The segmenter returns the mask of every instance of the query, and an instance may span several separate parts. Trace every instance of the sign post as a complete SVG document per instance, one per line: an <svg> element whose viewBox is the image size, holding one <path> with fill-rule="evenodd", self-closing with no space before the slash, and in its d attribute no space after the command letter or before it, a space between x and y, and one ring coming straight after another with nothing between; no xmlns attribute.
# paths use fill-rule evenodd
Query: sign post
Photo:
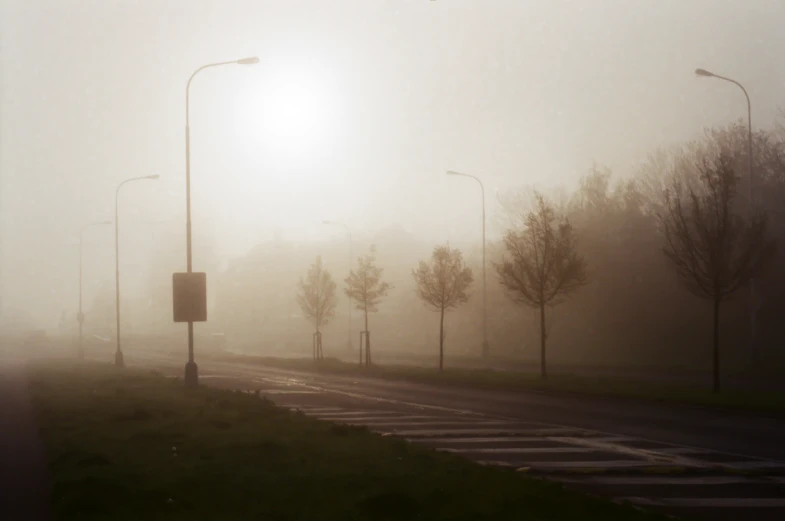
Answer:
<svg viewBox="0 0 785 521"><path fill-rule="evenodd" d="M206 273L202 272L173 273L173 316L174 322L187 322L189 326L189 340L194 322L203 322L207 321ZM196 386L198 379L198 369L194 359L193 343L189 341L188 351L188 361L185 374L186 385Z"/></svg>
<svg viewBox="0 0 785 521"><path fill-rule="evenodd" d="M173 273L173 314L174 322L207 322L206 272L193 272L191 273Z"/></svg>

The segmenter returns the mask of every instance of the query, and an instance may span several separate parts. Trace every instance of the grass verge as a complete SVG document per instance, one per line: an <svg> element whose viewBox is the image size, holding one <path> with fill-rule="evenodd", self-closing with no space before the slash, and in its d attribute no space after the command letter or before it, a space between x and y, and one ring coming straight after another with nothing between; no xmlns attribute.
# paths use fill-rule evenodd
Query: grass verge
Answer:
<svg viewBox="0 0 785 521"><path fill-rule="evenodd" d="M746 392L733 390L716 393L703 389L631 380L613 377L595 377L564 374L552 375L545 379L533 374L509 371L496 371L492 369L470 369L448 368L441 372L434 368L397 365L377 365L366 367L329 358L317 362L309 359L258 357L238 355L223 355L220 359L246 363L250 362L287 369L311 371L343 375L362 375L385 379L488 389L509 390L529 390L576 393L674 404L713 407L785 414L785 393L771 392Z"/></svg>
<svg viewBox="0 0 785 521"><path fill-rule="evenodd" d="M447 454L433 452L398 440L383 438L363 429L321 422L281 408L250 394L214 389L184 390L182 382L147 373L101 366L57 367L31 367L30 386L47 452L53 485L52 503L60 520L277 520L509 520L643 521L665 519L658 515L596 499L509 470L484 467Z"/></svg>

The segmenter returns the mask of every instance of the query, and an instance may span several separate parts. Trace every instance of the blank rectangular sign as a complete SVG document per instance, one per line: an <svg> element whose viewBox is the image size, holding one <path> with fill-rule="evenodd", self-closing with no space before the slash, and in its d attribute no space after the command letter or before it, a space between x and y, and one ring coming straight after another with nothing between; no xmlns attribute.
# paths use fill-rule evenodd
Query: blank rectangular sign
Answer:
<svg viewBox="0 0 785 521"><path fill-rule="evenodd" d="M207 321L206 273L200 272L195 273L173 273L173 306L174 322L202 322Z"/></svg>

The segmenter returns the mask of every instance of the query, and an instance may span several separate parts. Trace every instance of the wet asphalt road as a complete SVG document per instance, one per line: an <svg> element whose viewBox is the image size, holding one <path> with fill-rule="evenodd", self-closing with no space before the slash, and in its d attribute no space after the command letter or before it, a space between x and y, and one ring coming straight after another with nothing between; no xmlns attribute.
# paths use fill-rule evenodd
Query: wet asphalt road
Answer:
<svg viewBox="0 0 785 521"><path fill-rule="evenodd" d="M510 467L564 483L575 488L621 502L628 502L690 519L780 521L785 519L785 418L693 407L675 407L637 403L632 401L546 393L469 390L363 378L317 374L206 360L199 365L203 384L258 391L281 406L295 408L325 420L364 425L384 435L397 436L439 450L452 452L482 463ZM147 355L127 362L156 368L179 377L183 362L160 356Z"/></svg>

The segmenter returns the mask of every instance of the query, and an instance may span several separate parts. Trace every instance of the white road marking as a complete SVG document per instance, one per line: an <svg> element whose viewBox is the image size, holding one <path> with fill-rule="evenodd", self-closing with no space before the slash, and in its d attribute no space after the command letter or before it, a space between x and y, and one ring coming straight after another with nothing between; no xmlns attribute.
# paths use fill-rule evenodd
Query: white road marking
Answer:
<svg viewBox="0 0 785 521"><path fill-rule="evenodd" d="M497 437L451 437L437 438L433 437L417 438L410 438L414 442L426 442L434 444L443 443L477 444L496 443L524 443L544 440L542 436L499 436Z"/></svg>
<svg viewBox="0 0 785 521"><path fill-rule="evenodd" d="M260 392L260 394L280 395L281 394L319 394L318 391L304 390L298 390L278 389L276 390L268 389Z"/></svg>
<svg viewBox="0 0 785 521"><path fill-rule="evenodd" d="M514 465L523 469L527 468L548 469L577 469L616 468L632 468L651 467L652 463L647 461L633 460L606 460L602 461L549 461L527 462L516 462Z"/></svg>
<svg viewBox="0 0 785 521"><path fill-rule="evenodd" d="M776 469L785 469L785 462L771 461L740 461L736 462L723 462L717 463L717 465L736 470L753 470Z"/></svg>
<svg viewBox="0 0 785 521"><path fill-rule="evenodd" d="M604 485L652 485L656 486L667 485L717 485L740 484L747 483L754 484L765 483L767 480L757 480L742 476L600 476L566 477L555 476L553 479L561 482L570 483L588 483Z"/></svg>
<svg viewBox="0 0 785 521"><path fill-rule="evenodd" d="M486 466L490 466L513 467L517 467L520 465L515 465L508 462L500 461L475 460L475 463Z"/></svg>
<svg viewBox="0 0 785 521"><path fill-rule="evenodd" d="M533 453L542 454L551 453L555 454L564 453L586 453L599 452L595 449L579 447L533 447L495 448L489 448L483 447L481 448L437 448L441 451L455 453L473 453L496 454L529 454Z"/></svg>
<svg viewBox="0 0 785 521"><path fill-rule="evenodd" d="M668 464L679 465L694 467L703 467L707 464L705 463L675 455L670 455L660 452L650 450L634 448L621 444L598 441L592 438L558 437L550 437L551 440L569 444L585 446L609 452L613 452L623 454L653 462L667 462Z"/></svg>
<svg viewBox="0 0 785 521"><path fill-rule="evenodd" d="M626 502L642 506L658 506L712 508L730 508L739 507L743 508L778 507L785 507L785 498L730 498L726 497L718 498L656 498L634 497L620 497L613 500L617 502Z"/></svg>
<svg viewBox="0 0 785 521"><path fill-rule="evenodd" d="M508 425L508 422L488 421L473 421L469 422L462 420L441 420L417 421L408 421L402 422L390 421L396 418L387 418L383 420L363 422L361 424L365 426L379 428L402 426L407 428L415 426L418 427L430 427L442 425L448 426L450 425L454 425L458 426L470 424L475 425Z"/></svg>
<svg viewBox="0 0 785 521"><path fill-rule="evenodd" d="M708 454L712 452L712 451L705 449L701 449L689 447L667 447L661 448L649 449L650 450L655 450L656 452L660 452L668 454L678 455L701 454Z"/></svg>
<svg viewBox="0 0 785 521"><path fill-rule="evenodd" d="M408 429L389 432L389 434L405 437L414 438L425 438L455 436L454 440L458 441L460 435L478 435L501 436L508 435L512 436L519 435L533 435L546 436L556 434L562 434L575 433L576 429L560 428L533 428L505 429L483 428L466 428L444 429Z"/></svg>
<svg viewBox="0 0 785 521"><path fill-rule="evenodd" d="M337 422L345 422L350 421L354 423L360 423L364 425L373 425L377 422L388 422L391 420L401 421L416 420L433 420L433 416L396 416L392 417L388 416L342 416L314 415L314 417L323 420ZM434 422L437 423L444 423L442 422Z"/></svg>
<svg viewBox="0 0 785 521"><path fill-rule="evenodd" d="M338 407L315 407L309 406L291 405L287 405L288 408L292 409L296 409L308 414L324 411L324 412L331 411L340 411L345 409Z"/></svg>
<svg viewBox="0 0 785 521"><path fill-rule="evenodd" d="M358 416L369 415L384 415L382 414L390 415L401 414L393 411L360 410L343 410L341 411L325 411L327 412L316 411L314 414L321 418L334 418Z"/></svg>
<svg viewBox="0 0 785 521"><path fill-rule="evenodd" d="M472 444L514 443L523 443L544 440L543 436L501 436L497 437L456 437L434 438L428 438L424 440L419 440L413 437L412 441L426 441L430 443L449 443ZM616 437L593 437L592 439L611 443L624 441L628 438Z"/></svg>

